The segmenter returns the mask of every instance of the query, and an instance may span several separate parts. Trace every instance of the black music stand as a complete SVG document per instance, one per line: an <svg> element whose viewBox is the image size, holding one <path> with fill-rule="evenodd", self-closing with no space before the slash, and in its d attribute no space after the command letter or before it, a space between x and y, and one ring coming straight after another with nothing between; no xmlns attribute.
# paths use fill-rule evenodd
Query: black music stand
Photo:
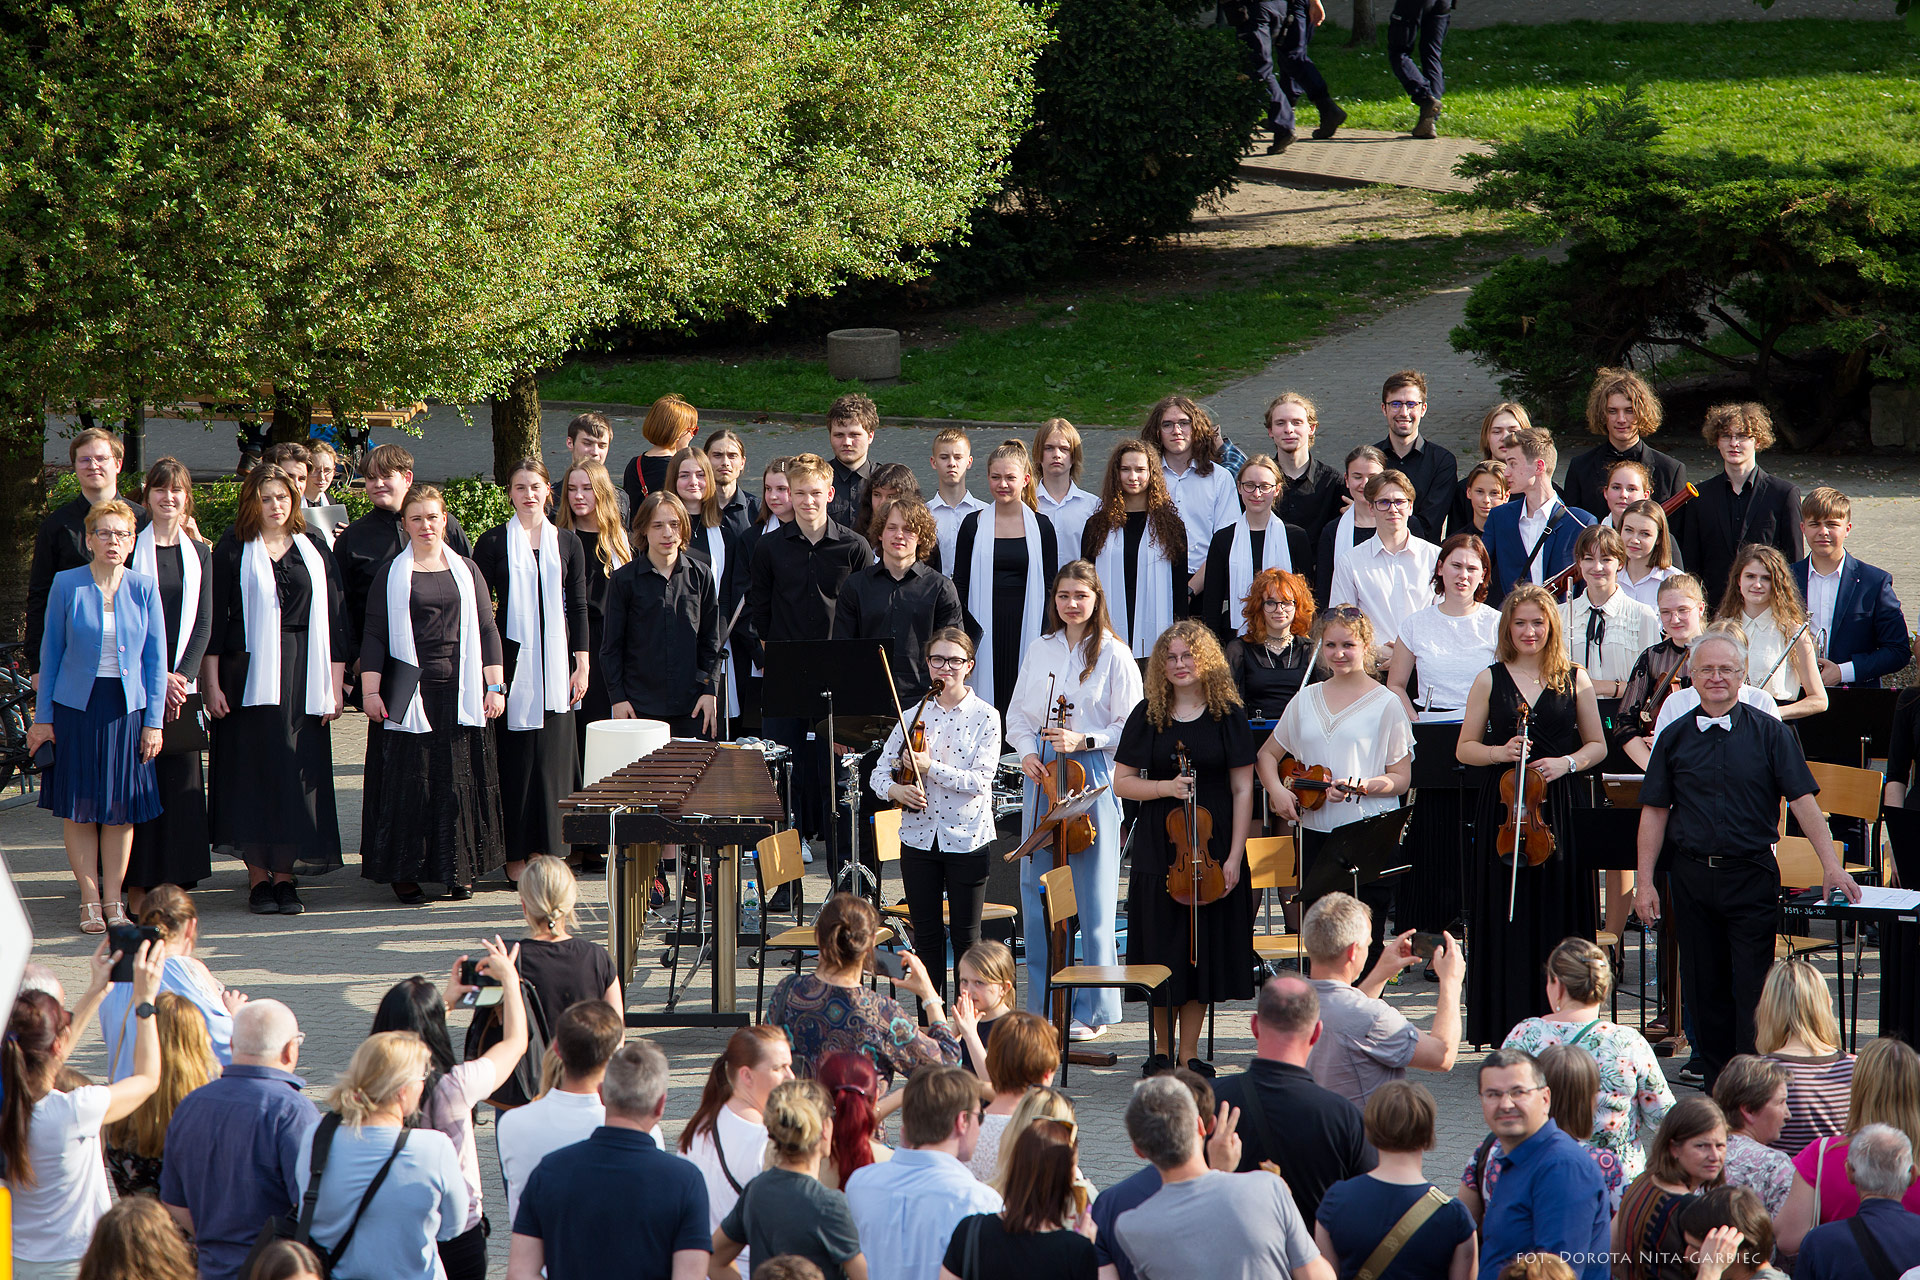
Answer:
<svg viewBox="0 0 1920 1280"><path fill-rule="evenodd" d="M766 644L762 692L763 716L790 717L826 721L826 731L821 740L827 788L829 867L837 879L844 854L840 846L838 780L834 766L834 723L836 715L893 717L895 691L878 656L884 649L892 658L890 639L873 638L774 642ZM857 866L857 839L851 854Z"/></svg>
<svg viewBox="0 0 1920 1280"><path fill-rule="evenodd" d="M1884 757L1889 749L1895 702L1900 690L1876 688L1830 688L1828 710L1793 722L1808 760L1866 769L1871 759Z"/></svg>
<svg viewBox="0 0 1920 1280"><path fill-rule="evenodd" d="M1327 833L1303 879L1302 908L1331 892L1346 892L1358 897L1360 887L1411 871L1411 865L1400 845L1413 809L1403 805L1391 811L1370 816Z"/></svg>

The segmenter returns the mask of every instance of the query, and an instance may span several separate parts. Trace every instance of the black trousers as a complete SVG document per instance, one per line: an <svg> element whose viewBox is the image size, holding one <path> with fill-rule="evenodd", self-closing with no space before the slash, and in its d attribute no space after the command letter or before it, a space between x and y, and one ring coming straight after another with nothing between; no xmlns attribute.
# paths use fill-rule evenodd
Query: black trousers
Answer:
<svg viewBox="0 0 1920 1280"><path fill-rule="evenodd" d="M913 946L927 967L934 989L945 995L947 974L946 949L950 934L955 962L980 939L980 925L989 870L990 846L963 853L940 851L937 847L926 851L902 844L900 874L909 912ZM943 897L950 916L950 927L942 915Z"/></svg>
<svg viewBox="0 0 1920 1280"><path fill-rule="evenodd" d="M1778 906L1779 874L1771 856L1703 858L1670 850L1667 873L1672 896L1668 906L1678 941L1683 987L1696 1034L1695 1051L1704 1064L1705 1090L1710 1093L1720 1071L1734 1055L1755 1052L1755 1012L1773 956Z"/></svg>
<svg viewBox="0 0 1920 1280"><path fill-rule="evenodd" d="M1442 53L1453 0L1395 0L1389 21L1388 63L1415 105L1423 108L1438 103L1445 92Z"/></svg>
<svg viewBox="0 0 1920 1280"><path fill-rule="evenodd" d="M453 1239L439 1242L438 1249L448 1280L487 1280L487 1225L484 1221Z"/></svg>

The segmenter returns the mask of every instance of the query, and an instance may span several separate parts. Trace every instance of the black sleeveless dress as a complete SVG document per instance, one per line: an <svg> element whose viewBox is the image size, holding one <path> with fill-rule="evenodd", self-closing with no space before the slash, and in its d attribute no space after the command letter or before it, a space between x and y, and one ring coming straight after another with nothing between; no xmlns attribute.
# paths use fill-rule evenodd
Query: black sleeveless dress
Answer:
<svg viewBox="0 0 1920 1280"><path fill-rule="evenodd" d="M1591 779L1579 773L1551 782L1547 790L1546 814L1556 839L1556 852L1539 867L1519 866L1512 922L1507 921L1512 869L1496 857L1495 840L1504 815L1499 793L1499 770L1488 769L1477 800L1474 852L1469 869L1469 937L1467 941L1466 1044L1499 1045L1517 1022L1547 1013L1544 964L1552 949L1567 937L1593 938L1598 906L1594 871L1576 868L1569 857L1576 811L1591 805ZM1582 746L1572 688L1565 692L1543 691L1529 714L1533 757L1569 756ZM1491 666L1492 682L1484 744L1506 743L1518 730L1518 710L1525 700L1505 664Z"/></svg>

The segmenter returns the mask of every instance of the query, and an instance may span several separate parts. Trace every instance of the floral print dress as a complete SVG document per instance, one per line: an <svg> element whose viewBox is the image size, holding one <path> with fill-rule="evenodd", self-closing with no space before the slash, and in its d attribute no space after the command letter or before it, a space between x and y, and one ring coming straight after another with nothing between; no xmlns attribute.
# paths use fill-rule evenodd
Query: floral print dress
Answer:
<svg viewBox="0 0 1920 1280"><path fill-rule="evenodd" d="M819 1063L832 1052L851 1051L864 1054L887 1083L925 1065L959 1065L962 1045L947 1023L934 1023L923 1031L914 1015L891 998L865 986L849 988L826 983L813 973L788 975L777 987L768 1006L767 1022L782 1029L790 1042L795 1073L811 1079Z"/></svg>
<svg viewBox="0 0 1920 1280"><path fill-rule="evenodd" d="M1622 1179L1629 1184L1645 1170L1646 1158L1640 1141L1643 1129L1650 1135L1676 1101L1650 1045L1638 1031L1603 1019L1581 1024L1536 1017L1519 1022L1508 1034L1503 1045L1537 1055L1554 1044L1575 1044L1591 1053L1598 1064L1601 1084L1594 1111L1593 1145L1612 1152L1620 1162Z"/></svg>

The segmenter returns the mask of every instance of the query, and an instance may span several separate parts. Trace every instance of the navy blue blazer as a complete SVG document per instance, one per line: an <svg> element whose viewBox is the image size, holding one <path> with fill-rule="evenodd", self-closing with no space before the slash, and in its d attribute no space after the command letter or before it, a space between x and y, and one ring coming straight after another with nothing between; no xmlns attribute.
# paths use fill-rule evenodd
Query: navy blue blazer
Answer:
<svg viewBox="0 0 1920 1280"><path fill-rule="evenodd" d="M1882 677L1903 669L1909 661L1910 651L1903 611L1887 571L1865 563L1850 554L1843 558L1840 583L1825 654L1835 664L1854 663L1854 681L1844 687L1880 687ZM1810 578L1810 557L1796 562L1791 567L1803 601L1807 596Z"/></svg>
<svg viewBox="0 0 1920 1280"><path fill-rule="evenodd" d="M51 723L54 702L84 711L99 670L103 637L102 598L88 565L56 573L48 598L40 654L40 683L37 696L36 722ZM165 619L156 581L128 569L115 599L117 663L128 712L144 710L144 727L163 728L168 665Z"/></svg>
<svg viewBox="0 0 1920 1280"><path fill-rule="evenodd" d="M1524 508L1525 497L1517 497L1489 512L1483 538L1493 559L1497 594L1490 594L1489 603L1504 598L1519 580L1532 578L1527 566L1529 548L1523 543L1517 522ZM1573 549L1582 529L1595 523L1595 518L1584 510L1567 505L1556 498L1545 536L1545 542L1536 558L1542 569L1542 578L1550 578L1574 563Z"/></svg>

